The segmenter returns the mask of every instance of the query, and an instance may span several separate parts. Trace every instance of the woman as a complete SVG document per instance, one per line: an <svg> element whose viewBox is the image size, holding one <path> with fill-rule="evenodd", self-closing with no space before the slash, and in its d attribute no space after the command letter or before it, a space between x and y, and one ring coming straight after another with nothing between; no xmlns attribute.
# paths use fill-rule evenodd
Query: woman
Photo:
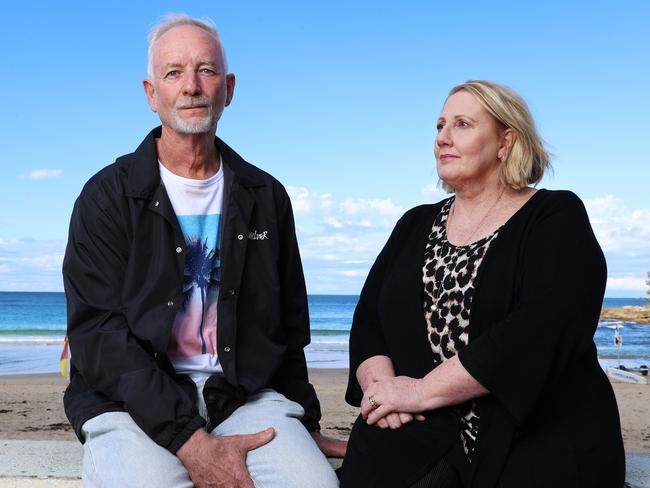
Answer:
<svg viewBox="0 0 650 488"><path fill-rule="evenodd" d="M439 178L452 197L436 204L417 207L403 215L371 270L356 308L350 340L350 376L346 399L352 405L361 406L361 415L354 426L341 474L343 487L555 487L621 488L624 481L624 454L617 408L612 389L598 362L593 337L598 321L606 280L605 260L592 231L582 202L571 192L533 189L549 166L549 158L524 101L510 89L487 81L471 81L452 88L438 120L435 153Z"/></svg>

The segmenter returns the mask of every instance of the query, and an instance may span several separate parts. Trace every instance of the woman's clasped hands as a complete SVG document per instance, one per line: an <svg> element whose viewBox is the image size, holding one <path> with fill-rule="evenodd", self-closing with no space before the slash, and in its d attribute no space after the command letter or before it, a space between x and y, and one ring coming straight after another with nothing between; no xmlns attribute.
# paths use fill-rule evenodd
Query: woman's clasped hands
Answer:
<svg viewBox="0 0 650 488"><path fill-rule="evenodd" d="M378 427L396 429L414 420L422 421L426 419L422 413L425 409L423 407L422 380L405 376L398 376L394 377L385 377L372 383L366 388L361 404L361 414L369 425L376 424Z"/></svg>

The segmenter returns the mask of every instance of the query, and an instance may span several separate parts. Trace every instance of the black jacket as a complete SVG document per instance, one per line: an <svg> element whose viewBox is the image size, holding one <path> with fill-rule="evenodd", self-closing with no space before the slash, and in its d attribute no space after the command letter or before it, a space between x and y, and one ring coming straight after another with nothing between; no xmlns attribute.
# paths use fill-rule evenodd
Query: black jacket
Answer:
<svg viewBox="0 0 650 488"><path fill-rule="evenodd" d="M80 440L83 422L106 411L127 411L142 430L160 445L175 453L194 431L205 424L195 407L196 389L190 377L176 374L166 353L173 320L181 303L186 244L172 206L160 180L155 143L161 128L152 131L134 153L119 158L88 181L75 204L63 266L71 357L71 381L63 399L66 413ZM220 139L215 140L224 164L225 187L221 239L222 279L219 292L217 342L223 374L210 377L203 392L213 426L218 423L242 403L247 396L269 386L305 407L303 422L308 430L318 430L320 406L308 377L303 348L310 340L306 292L290 201L284 188L275 178L246 162Z"/></svg>
<svg viewBox="0 0 650 488"><path fill-rule="evenodd" d="M468 372L491 392L479 399L480 427L476 458L468 486L481 488L562 487L619 488L624 482L624 455L618 412L611 385L599 365L593 339L605 290L606 268L604 257L594 236L582 202L571 192L539 190L505 225L486 253L476 279L470 319L469 345L459 351L459 359ZM400 220L368 276L355 315L350 341L350 378L346 399L357 406L362 393L354 375L359 364L373 355L387 355L393 359L397 374L420 378L431 370L432 355L426 336L422 274L425 246L435 218L444 202L414 208ZM450 430L436 440L441 443L459 442L457 432ZM392 462L378 455L377 464ZM348 453L363 449L354 447L351 439Z"/></svg>

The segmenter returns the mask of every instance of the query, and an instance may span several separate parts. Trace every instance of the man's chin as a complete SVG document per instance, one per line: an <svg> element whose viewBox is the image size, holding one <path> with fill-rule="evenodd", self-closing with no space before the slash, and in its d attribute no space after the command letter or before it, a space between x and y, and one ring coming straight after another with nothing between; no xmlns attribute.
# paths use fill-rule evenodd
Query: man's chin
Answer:
<svg viewBox="0 0 650 488"><path fill-rule="evenodd" d="M191 121L178 118L167 124L171 129L180 134L189 135L197 135L201 134L214 133L216 125L211 118L200 120L195 120Z"/></svg>

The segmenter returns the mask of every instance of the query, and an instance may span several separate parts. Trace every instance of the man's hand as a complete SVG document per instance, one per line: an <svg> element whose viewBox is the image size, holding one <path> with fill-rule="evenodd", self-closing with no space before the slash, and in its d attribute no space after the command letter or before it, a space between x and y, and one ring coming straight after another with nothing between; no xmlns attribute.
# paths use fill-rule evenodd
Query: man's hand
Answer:
<svg viewBox="0 0 650 488"><path fill-rule="evenodd" d="M342 458L345 456L347 447L347 441L340 440L325 436L318 432L310 432L313 438L321 451L326 457L337 458Z"/></svg>
<svg viewBox="0 0 650 488"><path fill-rule="evenodd" d="M255 434L227 436L213 436L207 433L202 429L198 429L178 451L177 455L188 471L192 481L197 488L211 487L224 488L255 488L247 470L245 461L247 452L266 444L272 440L275 434L272 427Z"/></svg>

